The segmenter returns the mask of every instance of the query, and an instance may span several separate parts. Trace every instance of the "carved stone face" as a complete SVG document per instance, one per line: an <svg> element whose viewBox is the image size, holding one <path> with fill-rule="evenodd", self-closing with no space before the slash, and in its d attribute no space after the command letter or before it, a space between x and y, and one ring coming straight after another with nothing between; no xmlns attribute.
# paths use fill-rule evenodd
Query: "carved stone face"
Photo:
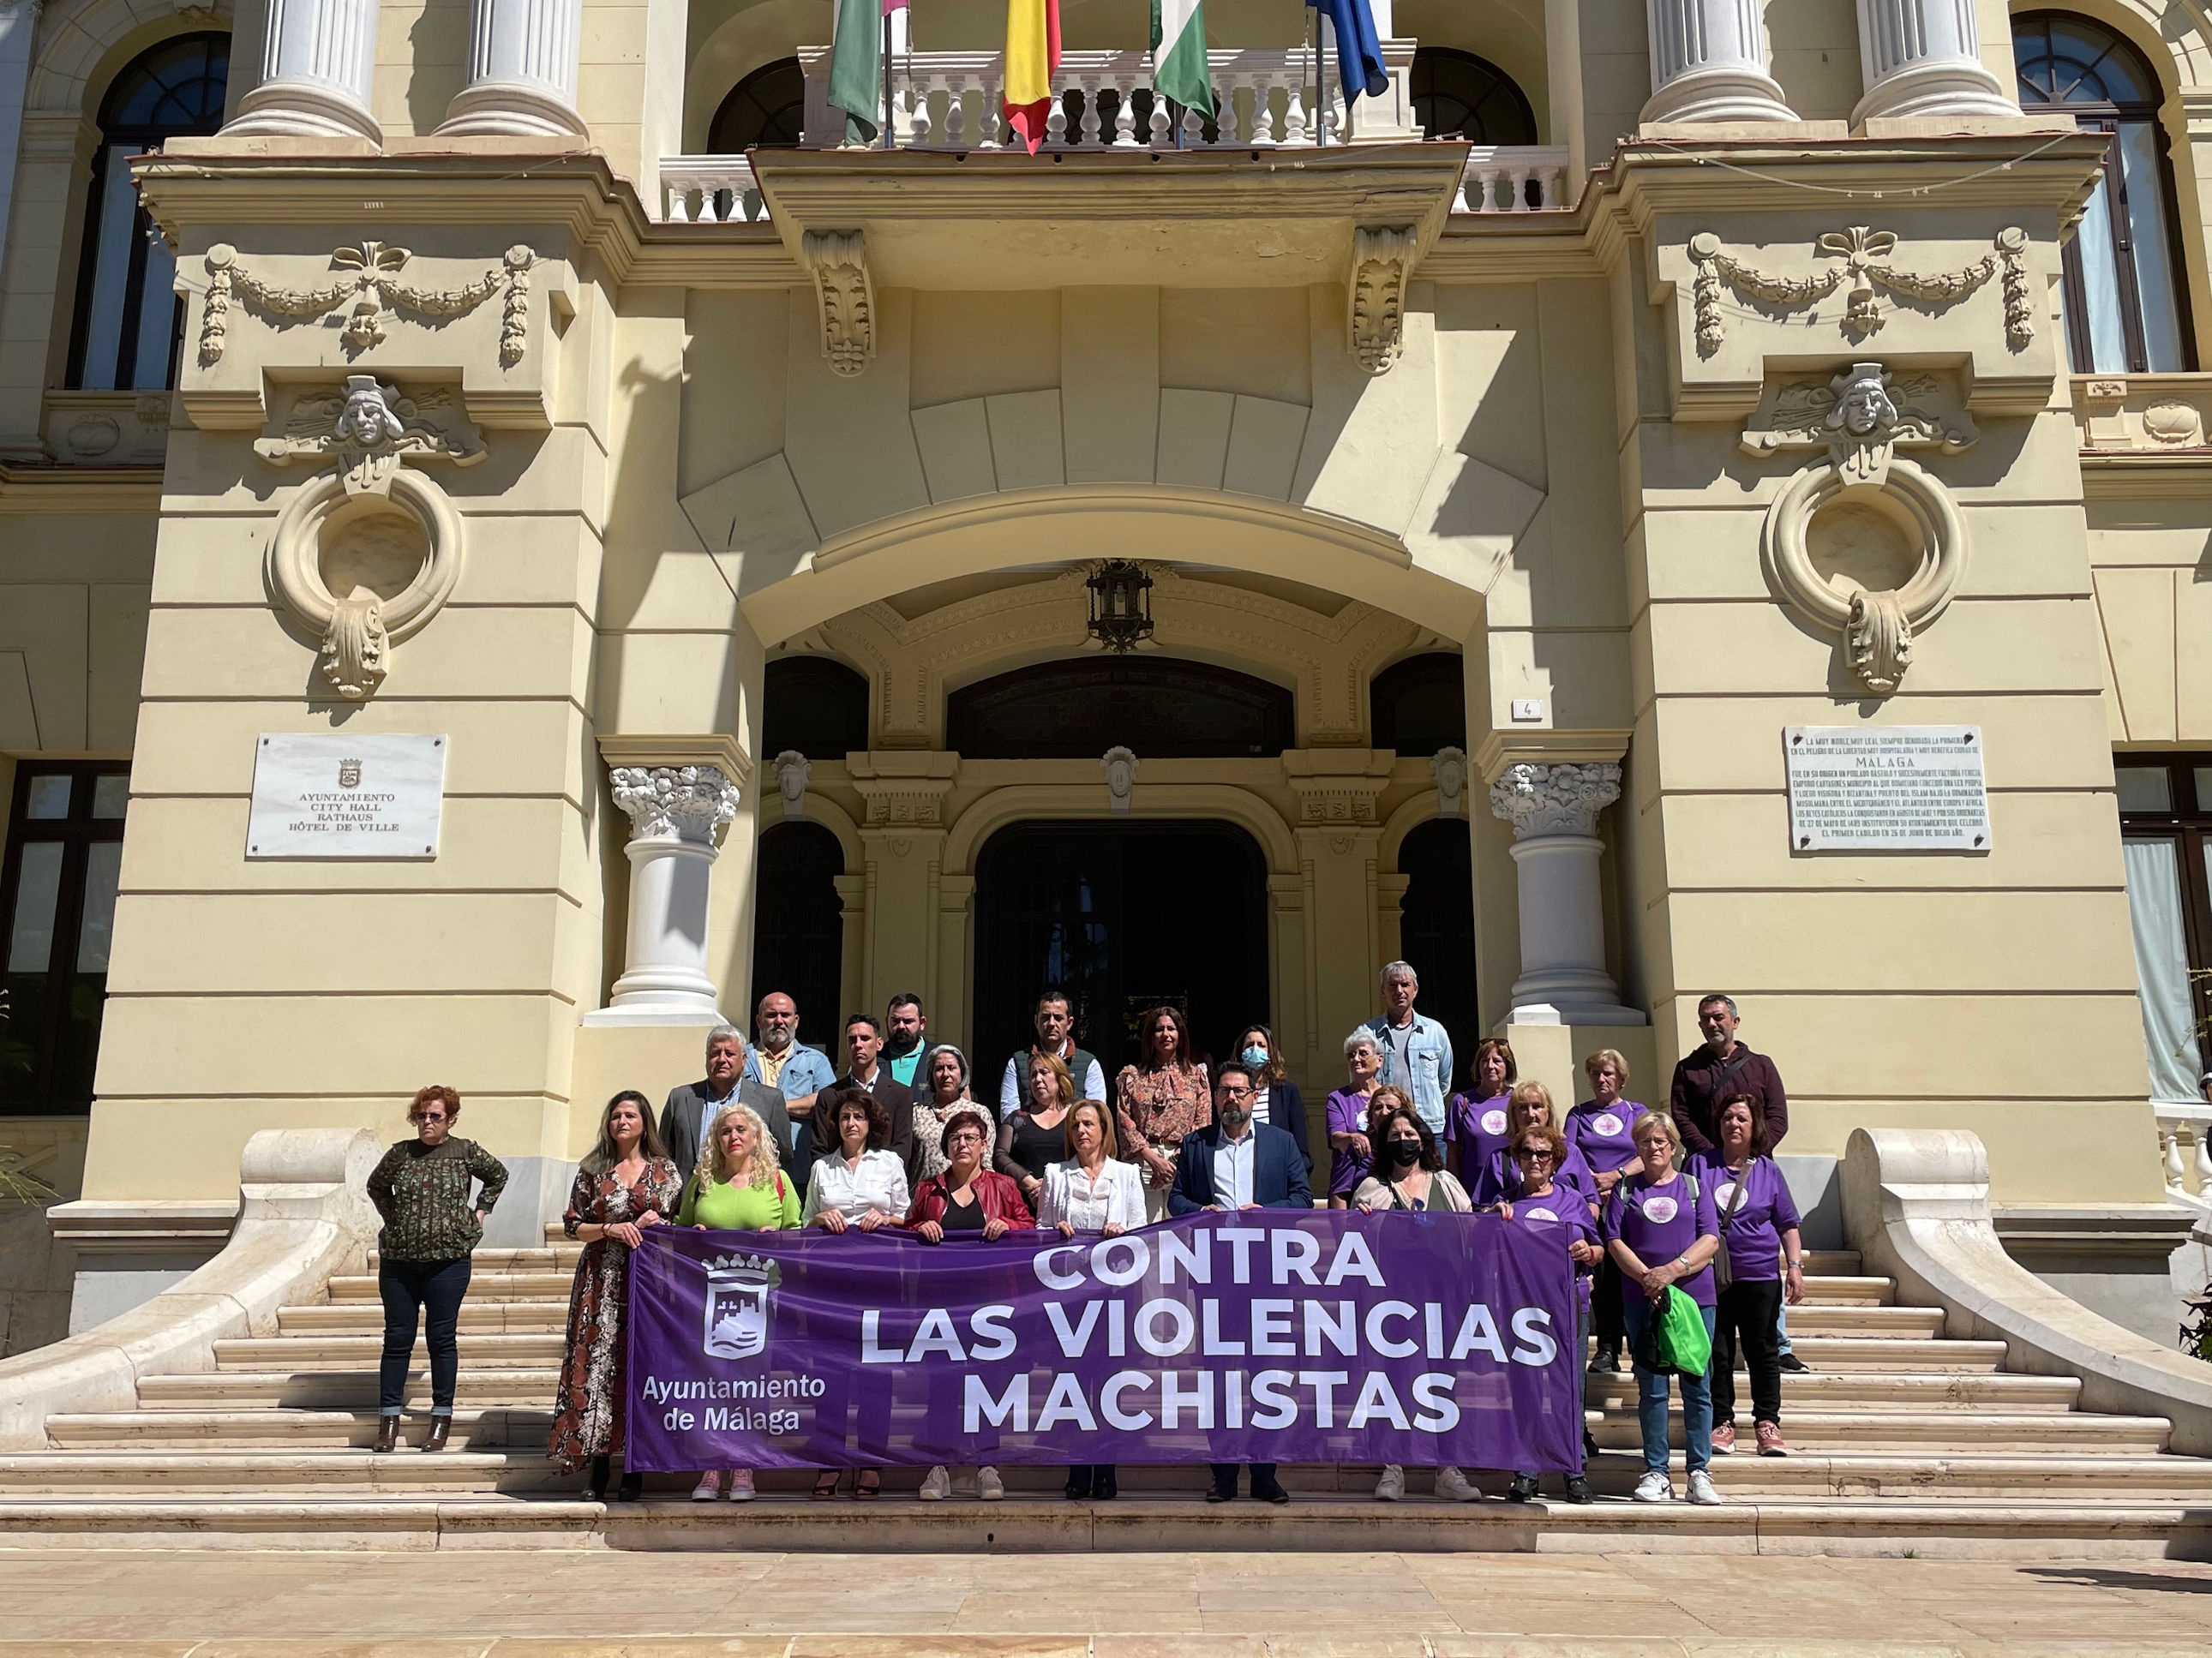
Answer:
<svg viewBox="0 0 2212 1658"><path fill-rule="evenodd" d="M338 440L371 448L399 439L404 429L372 377L349 376L344 404L333 427Z"/></svg>
<svg viewBox="0 0 2212 1658"><path fill-rule="evenodd" d="M1864 437L1898 421L1897 411L1880 379L1871 376L1861 376L1848 382L1837 405L1841 425L1853 436Z"/></svg>

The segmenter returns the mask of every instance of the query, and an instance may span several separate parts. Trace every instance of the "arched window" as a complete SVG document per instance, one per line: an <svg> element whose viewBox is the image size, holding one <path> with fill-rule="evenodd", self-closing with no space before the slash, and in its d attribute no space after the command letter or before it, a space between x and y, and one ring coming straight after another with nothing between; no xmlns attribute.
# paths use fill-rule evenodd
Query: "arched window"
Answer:
<svg viewBox="0 0 2212 1658"><path fill-rule="evenodd" d="M1443 1023L1452 1038L1457 1065L1463 1073L1481 1030L1478 1017L1470 829L1464 817L1437 817L1417 825L1405 837L1399 853L1399 868L1408 882L1401 907L1401 955L1419 974L1420 1011Z"/></svg>
<svg viewBox="0 0 2212 1658"><path fill-rule="evenodd" d="M842 903L836 888L836 877L845 872L842 850L834 833L818 824L793 822L772 824L761 833L755 877L756 909L751 994L754 1004L772 990L791 995L799 1011L799 1038L832 1055L840 1055L842 977Z"/></svg>
<svg viewBox="0 0 2212 1658"><path fill-rule="evenodd" d="M947 702L947 746L970 758L1096 758L1115 745L1128 745L1142 757L1278 756L1291 744L1294 731L1292 692L1267 681L1215 665L1156 656L1133 655L1053 661L1000 675L952 692Z"/></svg>
<svg viewBox="0 0 2212 1658"><path fill-rule="evenodd" d="M2081 128L2111 134L2100 182L2063 252L2064 298L2074 370L2080 373L2171 372L2192 367L2174 249L2166 137L2157 118L2162 95L2155 73L2134 47L2113 32L2085 18L2061 13L2035 13L2013 20L2020 99L2025 112L2071 115Z"/></svg>
<svg viewBox="0 0 2212 1658"><path fill-rule="evenodd" d="M1370 739L1376 749L1389 749L1406 757L1425 757L1447 746L1467 748L1467 729L1463 658L1454 653L1431 653L1404 659L1376 676L1370 685Z"/></svg>
<svg viewBox="0 0 2212 1658"><path fill-rule="evenodd" d="M94 158L69 375L71 386L88 390L161 390L173 386L184 305L173 291L175 264L139 201L128 161L176 137L212 135L222 124L229 41L228 34L202 33L173 38L144 53L118 75L100 111L100 144Z"/></svg>
<svg viewBox="0 0 2212 1658"><path fill-rule="evenodd" d="M869 690L866 678L844 664L826 657L801 655L775 659L766 665L761 744L766 760L787 750L796 750L811 760L842 761L848 752L869 747Z"/></svg>
<svg viewBox="0 0 2212 1658"><path fill-rule="evenodd" d="M1411 93L1414 111L1425 138L1462 138L1483 146L1528 146L1539 143L1532 107L1520 88L1503 70L1474 54L1450 48L1423 46L1415 52L1411 71Z"/></svg>
<svg viewBox="0 0 2212 1658"><path fill-rule="evenodd" d="M756 147L796 146L800 143L805 121L806 89L804 75L796 56L773 62L750 71L726 98L710 123L708 145L712 155L738 155Z"/></svg>

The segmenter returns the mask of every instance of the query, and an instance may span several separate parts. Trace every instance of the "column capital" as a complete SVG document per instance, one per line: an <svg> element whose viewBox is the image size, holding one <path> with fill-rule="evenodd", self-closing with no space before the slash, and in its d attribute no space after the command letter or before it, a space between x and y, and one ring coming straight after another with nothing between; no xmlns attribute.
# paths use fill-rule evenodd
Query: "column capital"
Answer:
<svg viewBox="0 0 2212 1658"><path fill-rule="evenodd" d="M1597 813L1620 798L1621 767L1609 762L1552 764L1522 762L1510 765L1489 789L1492 815L1513 823L1516 841L1559 835L1593 835Z"/></svg>
<svg viewBox="0 0 2212 1658"><path fill-rule="evenodd" d="M632 819L631 841L678 841L713 847L716 835L734 820L741 800L741 788L715 764L614 768L610 775L614 800Z"/></svg>

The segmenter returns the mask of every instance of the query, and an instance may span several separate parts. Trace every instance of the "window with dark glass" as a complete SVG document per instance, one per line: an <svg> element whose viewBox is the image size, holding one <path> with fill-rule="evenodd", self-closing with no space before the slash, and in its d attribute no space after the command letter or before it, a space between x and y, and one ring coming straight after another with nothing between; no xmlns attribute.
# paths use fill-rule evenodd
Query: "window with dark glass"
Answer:
<svg viewBox="0 0 2212 1658"><path fill-rule="evenodd" d="M5 920L5 983L0 983L0 1111L28 1114L83 1111L91 1102L129 788L127 768L102 762L21 762L16 770L4 862L0 864L0 916Z"/></svg>
<svg viewBox="0 0 2212 1658"><path fill-rule="evenodd" d="M119 72L100 108L99 147L94 155L70 356L70 385L85 390L164 390L173 385L184 303L173 290L176 264L139 200L129 164L131 157L156 149L173 137L212 135L222 123L229 36L208 33L174 38L149 51Z"/></svg>
<svg viewBox="0 0 2212 1658"><path fill-rule="evenodd" d="M769 661L765 672L761 748L769 761L780 753L793 750L812 760L843 761L848 752L868 749L870 691L866 677L839 661L819 656L787 656Z"/></svg>
<svg viewBox="0 0 2212 1658"><path fill-rule="evenodd" d="M842 1061L841 1021L848 1011L842 1007L842 902L836 887L836 877L845 872L842 851L834 833L817 824L788 821L767 827L760 836L755 881L756 910L752 983L754 1000L776 990L790 995L799 1011L799 1038Z"/></svg>
<svg viewBox="0 0 2212 1658"><path fill-rule="evenodd" d="M1426 138L1462 138L1482 146L1528 146L1539 143L1533 110L1526 96L1503 69L1472 53L1451 48L1423 46L1416 51L1410 74L1410 92L1416 117Z"/></svg>
<svg viewBox="0 0 2212 1658"><path fill-rule="evenodd" d="M1445 747L1467 748L1467 724L1463 659L1455 653L1431 653L1403 659L1376 675L1370 683L1370 736L1375 748L1392 750L1402 756L1425 757Z"/></svg>
<svg viewBox="0 0 2212 1658"><path fill-rule="evenodd" d="M2166 756L2121 755L2115 764L2125 872L2154 1099L2161 1102L2201 1104L2205 1099L2203 1080L2212 1059L2212 752Z"/></svg>
<svg viewBox="0 0 2212 1658"><path fill-rule="evenodd" d="M805 122L806 90L804 74L796 57L772 62L748 73L725 99L710 123L708 145L712 155L739 155L756 147L796 146L800 143Z"/></svg>
<svg viewBox="0 0 2212 1658"><path fill-rule="evenodd" d="M2013 32L2020 100L2025 112L2069 115L2081 129L2109 134L2100 178L2063 254L2064 302L2075 373L2172 372L2194 367L2194 353L2185 322L2185 292L2178 264L2166 139L2158 117L2164 94L2151 66L2129 42L2100 24L2070 14L2044 12L2014 17Z"/></svg>
<svg viewBox="0 0 2212 1658"><path fill-rule="evenodd" d="M1278 756L1294 740L1293 694L1286 688L1224 667L1164 657L1137 654L1048 662L994 677L951 692L947 703L947 747L971 758L1096 758L1114 746L1127 745L1145 757Z"/></svg>
<svg viewBox="0 0 2212 1658"><path fill-rule="evenodd" d="M1420 1012L1442 1023L1451 1035L1457 1063L1462 1069L1470 1061L1479 1034L1470 829L1464 817L1437 817L1415 826L1405 837L1399 855L1399 868L1408 882L1401 906L1401 956L1419 975Z"/></svg>

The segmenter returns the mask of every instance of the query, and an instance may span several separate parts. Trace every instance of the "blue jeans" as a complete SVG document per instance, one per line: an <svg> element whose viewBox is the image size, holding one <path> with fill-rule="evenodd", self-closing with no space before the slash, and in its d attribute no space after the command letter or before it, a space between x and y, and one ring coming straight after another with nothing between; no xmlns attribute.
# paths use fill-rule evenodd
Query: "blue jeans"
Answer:
<svg viewBox="0 0 2212 1658"><path fill-rule="evenodd" d="M466 1256L447 1261L382 1260L380 1266L380 1291L385 1313L385 1330L380 1368L380 1412L386 1416L401 1414L419 1312L423 1315L433 1398L432 1416L452 1416L458 1374L457 1318L471 1278L471 1262Z"/></svg>
<svg viewBox="0 0 2212 1658"><path fill-rule="evenodd" d="M1634 1370L1638 1386L1638 1412L1646 1472L1666 1473L1668 1459L1669 1376L1648 1370L1638 1363ZM1711 1459L1712 1417L1710 1383L1706 1375L1680 1376L1686 1436L1687 1468L1692 1473L1707 1468ZM1651 1315L1651 1303L1640 1293L1631 1293L1624 1301L1626 1331L1632 1351L1636 1347ZM1700 1308L1709 1339L1715 1327L1715 1309Z"/></svg>
<svg viewBox="0 0 2212 1658"><path fill-rule="evenodd" d="M1794 1351L1787 1327L1786 1316L1786 1297L1782 1305L1778 1308L1776 1321L1777 1350L1778 1355L1791 1354Z"/></svg>

